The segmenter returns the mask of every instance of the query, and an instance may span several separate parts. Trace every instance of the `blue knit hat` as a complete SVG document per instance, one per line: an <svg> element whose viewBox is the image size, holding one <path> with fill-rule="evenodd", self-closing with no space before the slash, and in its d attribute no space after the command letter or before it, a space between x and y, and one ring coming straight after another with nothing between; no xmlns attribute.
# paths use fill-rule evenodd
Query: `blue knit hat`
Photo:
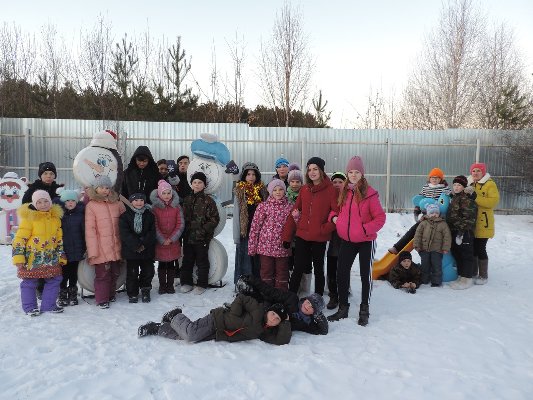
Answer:
<svg viewBox="0 0 533 400"><path fill-rule="evenodd" d="M78 196L78 192L74 190L62 190L60 194L60 200L64 203L70 200L78 202L79 198Z"/></svg>
<svg viewBox="0 0 533 400"><path fill-rule="evenodd" d="M426 211L427 215L436 214L436 215L440 215L440 210L438 205L436 204L428 204L426 207Z"/></svg>
<svg viewBox="0 0 533 400"><path fill-rule="evenodd" d="M275 163L275 168L278 168L283 165L288 167L290 163L289 162L286 158L280 157L282 158L278 158Z"/></svg>

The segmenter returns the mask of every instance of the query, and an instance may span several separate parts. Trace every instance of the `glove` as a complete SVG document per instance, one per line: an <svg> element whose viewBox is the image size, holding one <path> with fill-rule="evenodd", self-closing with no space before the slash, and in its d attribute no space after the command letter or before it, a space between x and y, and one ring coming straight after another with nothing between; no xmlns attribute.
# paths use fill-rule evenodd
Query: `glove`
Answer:
<svg viewBox="0 0 533 400"><path fill-rule="evenodd" d="M291 243L289 242L283 241L282 246L284 247L282 248L289 249L291 247Z"/></svg>
<svg viewBox="0 0 533 400"><path fill-rule="evenodd" d="M237 292L238 293L246 295L251 295L253 292L253 288L249 283L247 277L248 276L240 276L235 285L235 288Z"/></svg>
<svg viewBox="0 0 533 400"><path fill-rule="evenodd" d="M237 165L234 161L233 159L226 164L226 168L225 173L230 173L235 175L239 174L239 169Z"/></svg>
<svg viewBox="0 0 533 400"><path fill-rule="evenodd" d="M174 176L171 174L169 174L169 178L168 180L169 184L174 185L172 186L177 186L179 184L180 180L180 179L177 174L174 174Z"/></svg>
<svg viewBox="0 0 533 400"><path fill-rule="evenodd" d="M458 232L456 236L455 241L457 245L461 245L463 242L463 234L462 232Z"/></svg>
<svg viewBox="0 0 533 400"><path fill-rule="evenodd" d="M465 193L469 195L473 193L474 193L475 190L473 186L467 186L464 190Z"/></svg>

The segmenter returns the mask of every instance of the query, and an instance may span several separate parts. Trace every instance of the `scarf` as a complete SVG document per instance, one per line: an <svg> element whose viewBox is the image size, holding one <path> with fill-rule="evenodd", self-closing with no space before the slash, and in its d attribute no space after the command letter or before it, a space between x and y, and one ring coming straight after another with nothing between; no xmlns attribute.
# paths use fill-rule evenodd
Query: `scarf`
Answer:
<svg viewBox="0 0 533 400"><path fill-rule="evenodd" d="M295 192L290 186L288 189L287 187L287 196L289 203L294 204L299 194L299 192Z"/></svg>
<svg viewBox="0 0 533 400"><path fill-rule="evenodd" d="M261 193L261 189L264 188L264 184L261 182L253 184L243 181L237 183L237 185L240 189L244 189L246 201L248 205L256 205L262 202Z"/></svg>
<svg viewBox="0 0 533 400"><path fill-rule="evenodd" d="M146 205L140 209L132 208L135 214L134 219L134 229L135 233L140 234L142 231L142 217L144 212L148 209Z"/></svg>

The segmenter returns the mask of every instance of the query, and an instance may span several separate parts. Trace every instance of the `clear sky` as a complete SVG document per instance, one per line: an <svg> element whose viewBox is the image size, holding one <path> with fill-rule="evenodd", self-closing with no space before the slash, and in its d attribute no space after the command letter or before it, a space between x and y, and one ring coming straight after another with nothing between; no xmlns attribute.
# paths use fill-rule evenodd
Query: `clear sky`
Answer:
<svg viewBox="0 0 533 400"><path fill-rule="evenodd" d="M393 91L399 96L416 58L421 51L424 37L437 23L442 5L440 0L352 0L308 1L293 1L303 12L304 31L308 34L309 45L317 63L312 84L312 94L322 90L329 110L333 111L331 124L335 127L353 127L357 111L363 113L370 88L381 89L387 94ZM117 42L126 31L130 35L143 33L148 26L153 38L182 36L182 43L188 54L192 56L192 71L205 94L209 93L209 78L211 70L213 46L216 52L217 67L223 74L231 71L226 41L232 41L237 31L246 43L245 79L246 83L245 102L249 108L261 102L257 74L257 60L261 39L268 40L277 14L284 0L255 1L231 0L164 1L160 0L144 1L94 0L82 2L76 1L12 1L0 0L0 21L17 23L24 31L38 33L42 25L50 22L56 25L60 33L68 41L79 36L80 29L91 29L100 13L112 22L114 34ZM514 29L517 45L524 55L529 73L533 71L533 0L479 0L476 4L487 16L488 21L503 22Z"/></svg>

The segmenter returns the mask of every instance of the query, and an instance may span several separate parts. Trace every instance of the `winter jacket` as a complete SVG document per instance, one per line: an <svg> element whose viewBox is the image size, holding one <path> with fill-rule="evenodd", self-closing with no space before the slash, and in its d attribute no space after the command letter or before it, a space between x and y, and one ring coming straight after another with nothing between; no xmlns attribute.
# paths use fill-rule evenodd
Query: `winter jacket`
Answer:
<svg viewBox="0 0 533 400"><path fill-rule="evenodd" d="M243 238L248 238L250 230L257 204L249 205L247 202L245 189L235 185L234 192L233 215L233 238L235 244L239 244ZM263 202L268 198L268 192L266 186L263 185L259 192L260 196Z"/></svg>
<svg viewBox="0 0 533 400"><path fill-rule="evenodd" d="M57 189L64 186L63 184L57 184L54 180L50 185L46 185L41 179L37 179L32 183L28 185L28 190L24 194L22 201L22 204L31 203L32 201L32 196L35 191L39 190L43 190L49 193L50 197L51 197L52 201L59 198L59 194L56 193Z"/></svg>
<svg viewBox="0 0 533 400"><path fill-rule="evenodd" d="M119 226L119 220L120 216L125 210L123 203L118 200L118 194L112 191L106 199L96 193L92 187L87 190L90 201L86 206L85 215L85 234L86 240L88 261L90 265L94 265L113 261L117 261L121 259L121 244Z"/></svg>
<svg viewBox="0 0 533 400"><path fill-rule="evenodd" d="M259 303L256 299L242 294L238 294L229 309L225 307L216 308L210 312L214 318L216 333L215 340L221 341L235 342L260 338L259 339L268 343L279 345L288 344L291 338L291 327L289 321L282 321L277 327L267 327L265 321L266 310L263 303Z"/></svg>
<svg viewBox="0 0 533 400"><path fill-rule="evenodd" d="M122 188L122 195L127 198L134 193L144 193L148 202L150 202L150 195L153 190L157 188L159 179L162 179L157 166L148 147L146 146L139 146L135 151L129 162L128 166L124 172L124 178ZM142 170L137 167L136 161L136 157L141 155L147 157L149 161L146 167Z"/></svg>
<svg viewBox="0 0 533 400"><path fill-rule="evenodd" d="M292 210L301 211L297 223L292 216L288 216L282 235L283 242L291 242L295 231L296 236L307 241L324 242L329 241L331 237L331 233L335 230L335 224L327 219L331 211L337 212L337 199L338 193L329 179L325 179L319 185L307 184L300 189L300 193Z"/></svg>
<svg viewBox="0 0 533 400"><path fill-rule="evenodd" d="M193 193L184 200L183 209L185 221L184 243L193 244L209 243L214 235L214 231L220 220L215 201L202 190L201 192Z"/></svg>
<svg viewBox="0 0 533 400"><path fill-rule="evenodd" d="M248 283L253 288L253 292L258 294L259 300L264 302L267 309L271 304L279 303L283 304L288 313L292 331L301 331L317 335L327 335L329 328L328 321L322 312L316 314L312 316L304 316L301 312L301 305L305 298L299 299L295 293L288 291L284 291L273 287L267 284L257 277L253 276L248 276Z"/></svg>
<svg viewBox="0 0 533 400"><path fill-rule="evenodd" d="M51 278L62 274L61 266L66 264L66 258L63 247L61 223L61 219L63 212L59 205L52 205L50 210L45 212L36 210L31 204L23 204L17 211L19 219L19 227L13 240L12 247L13 264L24 264L24 267L18 268L18 272L17 276L22 279L29 278Z"/></svg>
<svg viewBox="0 0 533 400"><path fill-rule="evenodd" d="M355 243L372 241L377 238L377 232L385 225L386 216L380 203L378 192L370 186L368 186L366 196L358 203L355 198L353 190L348 190L344 204L342 205L336 221L336 229L337 233L341 239ZM335 215L334 211L330 216L330 221Z"/></svg>
<svg viewBox="0 0 533 400"><path fill-rule="evenodd" d="M180 198L174 190L172 193L172 199L169 204L165 204L158 196L156 188L150 195L152 206L152 211L155 216L156 239L157 239L155 250L155 259L159 261L166 262L177 260L181 255L181 247L179 239L184 231L185 223L183 211L180 205ZM163 245L166 239L171 239L170 245Z"/></svg>
<svg viewBox="0 0 533 400"><path fill-rule="evenodd" d="M476 222L477 208L475 201L464 191L460 193L451 195L451 200L446 217L446 221L449 227L452 232L465 232L469 231L474 232Z"/></svg>
<svg viewBox="0 0 533 400"><path fill-rule="evenodd" d="M84 259L86 250L85 235L85 204L80 201L73 210L68 210L64 207L64 203L60 202L63 208L63 217L61 223L63 234L63 246L68 262L80 261Z"/></svg>
<svg viewBox="0 0 533 400"><path fill-rule="evenodd" d="M284 225L292 207L285 196L280 200L276 200L271 196L267 200L259 204L254 215L249 236L248 247L248 253L252 256L258 254L273 257L286 257L290 256L290 249L285 249L282 244L281 235Z"/></svg>
<svg viewBox="0 0 533 400"><path fill-rule="evenodd" d="M425 216L422 220L417 228L414 239L414 248L418 251L425 251L430 252L434 251L442 253L450 251L451 245L451 235L449 227L441 217L429 217Z"/></svg>
<svg viewBox="0 0 533 400"><path fill-rule="evenodd" d="M408 269L405 268L399 263L393 266L389 274L389 278L388 279L392 286L397 289L402 287L402 285L406 283L411 282L415 283L417 289L421 283L421 272L420 265L413 263L411 265Z"/></svg>
<svg viewBox="0 0 533 400"><path fill-rule="evenodd" d="M496 183L491 179L490 174L486 173L483 178L476 183L474 183L471 176L468 177L468 181L469 185L474 186L477 195L475 201L477 205L477 217L475 231L475 238L493 238L495 233L494 216L494 209L499 202L499 192Z"/></svg>
<svg viewBox="0 0 533 400"><path fill-rule="evenodd" d="M155 255L156 234L155 223L155 217L147 206L142 214L142 229L140 233L135 233L134 226L135 212L132 208L127 207L125 212L120 215L119 222L121 245L121 254L123 259L130 260L153 260ZM142 246L145 249L139 252L137 250Z"/></svg>

